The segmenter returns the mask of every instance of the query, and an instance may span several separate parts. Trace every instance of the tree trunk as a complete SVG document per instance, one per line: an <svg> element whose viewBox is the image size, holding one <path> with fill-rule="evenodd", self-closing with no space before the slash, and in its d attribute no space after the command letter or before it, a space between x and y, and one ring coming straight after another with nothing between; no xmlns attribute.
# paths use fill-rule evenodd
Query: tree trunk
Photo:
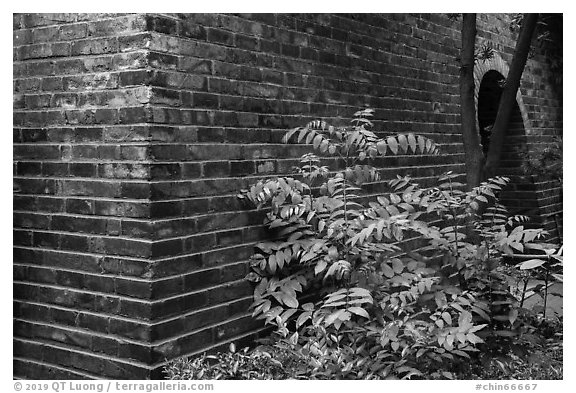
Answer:
<svg viewBox="0 0 576 393"><path fill-rule="evenodd" d="M487 158L483 170L483 177L488 178L495 175L499 164L504 140L512 111L516 102L516 97L520 82L528 56L533 35L538 19L538 14L525 14L521 26L518 39L510 68L502 93L495 121L491 133Z"/></svg>
<svg viewBox="0 0 576 393"><path fill-rule="evenodd" d="M476 113L474 97L474 61L476 30L476 14L463 14L460 78L461 118L461 128L464 147L466 168L467 184L469 189L480 184L482 169L484 162L481 143L479 134L476 128Z"/></svg>

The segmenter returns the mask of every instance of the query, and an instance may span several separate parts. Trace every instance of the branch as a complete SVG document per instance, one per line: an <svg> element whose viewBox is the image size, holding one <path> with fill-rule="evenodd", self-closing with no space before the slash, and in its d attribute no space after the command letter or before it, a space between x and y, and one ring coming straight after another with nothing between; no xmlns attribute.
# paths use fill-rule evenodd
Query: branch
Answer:
<svg viewBox="0 0 576 393"><path fill-rule="evenodd" d="M467 169L467 179L468 187L471 188L479 185L480 181L480 176L483 164L483 157L480 137L476 129L476 112L474 98L474 78L473 74L474 70L476 29L476 14L463 14L462 29L462 42L461 57L460 80L461 114L461 123L466 165Z"/></svg>
<svg viewBox="0 0 576 393"><path fill-rule="evenodd" d="M499 164L504 140L508 126L509 120L516 101L516 97L520 82L529 53L533 34L538 20L538 14L526 14L523 19L512 61L500 101L496 118L492 131L487 159L483 171L485 179L494 176Z"/></svg>

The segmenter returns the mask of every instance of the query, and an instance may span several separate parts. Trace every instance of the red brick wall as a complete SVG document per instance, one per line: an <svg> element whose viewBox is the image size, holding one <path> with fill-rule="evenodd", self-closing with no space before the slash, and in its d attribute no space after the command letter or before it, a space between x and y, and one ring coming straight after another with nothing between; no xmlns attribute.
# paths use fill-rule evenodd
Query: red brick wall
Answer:
<svg viewBox="0 0 576 393"><path fill-rule="evenodd" d="M149 234L152 233L150 197L151 163L149 157L150 128L148 124L151 88L132 76L149 65L146 43L146 18L141 15L91 14L14 14L14 293L15 315L14 376L30 378L76 378L103 376L118 378L145 378L149 373L152 312L149 304L153 294L151 260L153 249Z"/></svg>
<svg viewBox="0 0 576 393"><path fill-rule="evenodd" d="M73 14L14 15L14 181L15 376L29 378L81 378L85 377L140 378L158 377L165 359L217 347L231 341L252 339L262 328L248 314L252 288L243 280L253 243L264 237L260 214L238 203L237 192L260 176L289 172L307 147L279 143L285 130L320 116L344 124L356 110L368 105L376 109L376 129L388 133L411 131L432 137L442 147L441 157L393 157L380 160L385 177L407 173L424 182L448 169L463 174L464 168L459 128L458 68L459 24L442 15L203 15L191 14L145 15ZM533 116L553 98L546 92L534 105ZM381 189L376 183L369 188L374 194Z"/></svg>
<svg viewBox="0 0 576 393"><path fill-rule="evenodd" d="M540 45L534 36L533 49L523 74L520 89L528 120L524 125L527 145L529 153L534 153L553 141L553 136L562 135L563 121L563 115L562 86L553 80L559 77L551 70ZM558 229L562 227L562 185L555 181L534 180L530 186L516 187L508 196L517 200L535 199L539 216L534 218L542 223L545 229L550 232L552 240L558 241L559 237ZM502 14L479 14L478 19L478 45L489 42L509 65L511 62L518 31L510 32L508 17ZM531 207L532 203L528 203L527 207Z"/></svg>
<svg viewBox="0 0 576 393"><path fill-rule="evenodd" d="M280 140L286 129L320 116L342 123L366 104L377 109L378 128L389 132L412 131L434 136L447 154L439 157L396 157L380 161L387 177L400 172L409 172L420 179L448 170L463 171L463 158L458 137L458 105L457 68L452 60L457 54L458 27L439 17L432 17L428 34L444 42L443 46L412 37L416 19L393 20L399 16L382 19L368 17L361 21L344 16L278 15L156 15L150 17L151 36L153 124L157 135L150 154L161 171L152 177L152 203L157 235L166 245L161 255L155 254L155 273L183 286L181 292L173 297L161 318L185 314L185 318L158 323L166 344L157 349L167 356L186 354L249 334L260 325L252 320L246 310L251 301L252 287L243 279L253 243L262 237L262 215L241 205L236 197L237 192L259 177L275 173L289 173L307 147L282 145ZM187 278L201 275L208 277L201 284L187 285ZM387 29L377 28L381 22Z"/></svg>

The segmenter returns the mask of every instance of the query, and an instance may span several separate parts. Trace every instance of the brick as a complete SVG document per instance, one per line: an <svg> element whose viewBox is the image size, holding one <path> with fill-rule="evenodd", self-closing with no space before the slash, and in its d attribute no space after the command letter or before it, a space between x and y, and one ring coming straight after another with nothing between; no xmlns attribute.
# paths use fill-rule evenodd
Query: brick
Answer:
<svg viewBox="0 0 576 393"><path fill-rule="evenodd" d="M200 127L197 131L197 138L199 142L224 142L226 137L226 132L224 128L208 127Z"/></svg>
<svg viewBox="0 0 576 393"><path fill-rule="evenodd" d="M118 39L114 38L98 38L96 39L90 39L75 41L72 45L71 49L71 53L73 56L82 55L88 55L109 53L113 53L118 52L119 48Z"/></svg>
<svg viewBox="0 0 576 393"><path fill-rule="evenodd" d="M212 28L207 28L207 38L208 42L214 42L220 44L231 46L234 45L234 34L225 30L218 29Z"/></svg>
<svg viewBox="0 0 576 393"><path fill-rule="evenodd" d="M41 166L42 164L38 162L18 162L17 165L16 174L20 176L37 176L41 174L42 173Z"/></svg>
<svg viewBox="0 0 576 393"><path fill-rule="evenodd" d="M101 177L111 178L128 179L147 179L149 176L149 171L148 167L140 164L129 164L111 163L109 164L102 164L98 166L98 172Z"/></svg>
<svg viewBox="0 0 576 393"><path fill-rule="evenodd" d="M458 30L440 15L214 14L14 14L13 19L13 77L14 205L15 315L32 322L15 324L17 337L29 337L15 348L19 356L15 375L33 379L60 377L149 378L159 372L121 362L118 358L151 364L242 335L250 338L263 326L246 315L253 289L243 279L254 244L267 236L262 221L266 213L249 211L234 195L253 181L252 177L288 173L308 147L280 144L284 131L320 117L337 125L346 124L352 113L367 104L377 108L376 130L383 132L416 132L430 135L443 146L443 157L386 157L377 161L385 178L396 176L400 165L417 177L431 176L448 169L464 172L462 148L452 140L458 132L457 65L447 65L457 54ZM535 137L561 130L561 105L544 81L549 73L536 56L527 67L523 98L529 113L543 118L533 121ZM515 37L487 32L507 25L495 15L479 17L479 36L494 40L506 61L510 59ZM560 198L543 184L538 194L547 215L561 208ZM76 347L109 357L87 356L54 347L58 344L68 348ZM509 198L525 196L520 184ZM382 192L380 183L368 186L370 193ZM528 207L530 200L525 198L518 201ZM336 169L334 161L326 162L331 169Z"/></svg>
<svg viewBox="0 0 576 393"><path fill-rule="evenodd" d="M97 147L97 154L99 159L104 161L109 160L119 160L121 155L121 146L113 145L101 145Z"/></svg>
<svg viewBox="0 0 576 393"><path fill-rule="evenodd" d="M59 28L59 39L65 41L85 38L87 35L87 23L80 23L78 24L73 24L61 25Z"/></svg>
<svg viewBox="0 0 576 393"><path fill-rule="evenodd" d="M247 36L239 34L236 34L235 39L235 43L238 48L249 50L257 50L258 48L258 39L254 37Z"/></svg>
<svg viewBox="0 0 576 393"><path fill-rule="evenodd" d="M61 271L53 271L55 276L55 283L62 286L66 286L74 288L82 288L84 284L84 275L80 273ZM45 279L45 275L42 276L43 280Z"/></svg>
<svg viewBox="0 0 576 393"><path fill-rule="evenodd" d="M110 355L114 355L118 354L119 347L119 343L117 340L105 337L96 336L92 336L92 344L90 349L94 352L98 352L103 353Z"/></svg>
<svg viewBox="0 0 576 393"><path fill-rule="evenodd" d="M122 36L118 37L118 47L120 52L129 52L137 50L145 49L150 45L151 39L151 33L140 33L126 36Z"/></svg>
<svg viewBox="0 0 576 393"><path fill-rule="evenodd" d="M30 91L35 92L39 90L41 85L43 82L43 80L39 78L30 78L26 79L19 79L15 80L15 89L14 87L15 92L28 92Z"/></svg>
<svg viewBox="0 0 576 393"><path fill-rule="evenodd" d="M77 320L77 324L79 327L88 328L95 331L103 333L108 333L108 318L101 316L94 315L85 313L79 313Z"/></svg>
<svg viewBox="0 0 576 393"><path fill-rule="evenodd" d="M175 342L170 342L155 346L153 349L152 360L158 361L167 357L168 356L178 356L201 348L212 343L212 332L208 328L197 333L191 337L185 337Z"/></svg>
<svg viewBox="0 0 576 393"><path fill-rule="evenodd" d="M230 164L230 169L231 175L236 176L240 176L249 175L255 173L255 165L254 161L231 161Z"/></svg>
<svg viewBox="0 0 576 393"><path fill-rule="evenodd" d="M220 246L224 246L238 244L242 242L242 230L233 230L231 231L218 232L217 235L217 244Z"/></svg>
<svg viewBox="0 0 576 393"><path fill-rule="evenodd" d="M37 43L42 42L50 42L57 41L59 37L59 31L58 27L54 26L48 26L50 27L38 28L32 30L32 41Z"/></svg>
<svg viewBox="0 0 576 393"><path fill-rule="evenodd" d="M115 279L115 292L120 294L138 298L143 299L149 299L151 296L151 283L146 281L138 281L126 279Z"/></svg>
<svg viewBox="0 0 576 393"><path fill-rule="evenodd" d="M18 48L18 57L23 60L45 58L54 57L71 56L71 47L69 43L43 43L41 44L35 44L24 46Z"/></svg>
<svg viewBox="0 0 576 393"><path fill-rule="evenodd" d="M206 40L207 36L206 27L199 25L192 21L187 21L185 20L181 22L181 28L180 35L184 37L193 39L202 40Z"/></svg>
<svg viewBox="0 0 576 393"><path fill-rule="evenodd" d="M143 199L148 199L150 196L150 185L144 182L139 183L133 182L123 182L121 185L121 195L126 198Z"/></svg>
<svg viewBox="0 0 576 393"><path fill-rule="evenodd" d="M224 340L228 338L236 336L242 331L246 329L247 325L254 329L261 326L261 322L254 319L249 316L240 319L231 321L223 325L220 325L214 328L215 332L215 336L219 340Z"/></svg>
<svg viewBox="0 0 576 393"><path fill-rule="evenodd" d="M33 233L28 231L22 231L14 230L13 233L13 240L15 245L27 246L31 246L34 245L33 237Z"/></svg>
<svg viewBox="0 0 576 393"><path fill-rule="evenodd" d="M138 238L151 239L155 237L155 234L153 230L153 226L150 222L146 221L142 221L122 220L121 225L121 232L123 236Z"/></svg>
<svg viewBox="0 0 576 393"><path fill-rule="evenodd" d="M63 216L52 216L51 227L55 230L74 232L98 234L104 234L106 227L106 221L98 218Z"/></svg>
<svg viewBox="0 0 576 393"><path fill-rule="evenodd" d="M121 216L132 217L147 217L150 213L150 209L149 204L137 202L109 201L97 200L93 202L94 206L94 214L109 216L116 216L123 217Z"/></svg>
<svg viewBox="0 0 576 393"><path fill-rule="evenodd" d="M178 23L172 19L159 16L155 16L148 15L146 18L146 30L153 31L166 34L177 34L178 30Z"/></svg>
<svg viewBox="0 0 576 393"><path fill-rule="evenodd" d="M63 90L63 78L61 77L54 77L52 78L43 78L41 81L41 89L44 91L58 91ZM40 88L40 85L37 87Z"/></svg>
<svg viewBox="0 0 576 393"><path fill-rule="evenodd" d="M39 76L54 75L55 73L60 71L56 66L60 62L54 61L41 61L39 62L35 62L28 64L26 69L27 71L27 76Z"/></svg>
<svg viewBox="0 0 576 393"><path fill-rule="evenodd" d="M148 60L150 65L154 68L164 69L171 70L176 70L179 66L179 60L178 56L171 55L167 54L154 52L150 52L148 56Z"/></svg>
<svg viewBox="0 0 576 393"><path fill-rule="evenodd" d="M208 294L210 303L213 304L217 304L229 300L234 299L238 299L252 294L252 288L250 287L250 283L244 280L238 282L227 285L226 286L213 289L210 290Z"/></svg>
<svg viewBox="0 0 576 393"><path fill-rule="evenodd" d="M144 31L145 19L138 15L128 15L117 17L112 19L96 21L88 24L88 36L108 36L115 32L121 32L123 35L131 32Z"/></svg>
<svg viewBox="0 0 576 393"><path fill-rule="evenodd" d="M164 240L155 242L152 247L152 254L156 257L162 257L176 255L181 254L183 250L183 245L181 239L173 239L169 240Z"/></svg>
<svg viewBox="0 0 576 393"><path fill-rule="evenodd" d="M126 108L120 108L118 112L119 118L119 122L122 124L126 124L143 123L147 122L149 118L148 112L145 107L139 106L140 107Z"/></svg>
<svg viewBox="0 0 576 393"><path fill-rule="evenodd" d="M119 343L118 355L123 358L136 360L142 362L151 363L151 351L149 347L144 345L140 345L129 343Z"/></svg>
<svg viewBox="0 0 576 393"><path fill-rule="evenodd" d="M77 236L65 234L62 234L58 237L60 238L59 247L64 250L84 252L89 252L89 242L87 238L83 236Z"/></svg>

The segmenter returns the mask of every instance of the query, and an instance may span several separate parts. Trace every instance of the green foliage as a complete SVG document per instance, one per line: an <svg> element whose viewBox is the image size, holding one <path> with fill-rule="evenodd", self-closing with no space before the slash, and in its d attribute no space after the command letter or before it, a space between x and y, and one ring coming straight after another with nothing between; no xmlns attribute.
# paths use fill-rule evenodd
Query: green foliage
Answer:
<svg viewBox="0 0 576 393"><path fill-rule="evenodd" d="M540 13L536 27L535 35L536 39L534 45L531 47L529 57L533 58L537 51L543 55L550 69L550 75L549 80L554 85L561 88L563 81L563 14L559 13ZM519 30L524 18L524 14L514 14L510 21L510 30L515 32Z"/></svg>
<svg viewBox="0 0 576 393"><path fill-rule="evenodd" d="M338 169L331 172L318 155L310 153L303 156L296 176L261 179L239 196L259 209L267 209L265 222L272 240L257 244L248 279L255 283L253 315L276 327L277 344L288 348L311 368L309 378L377 379L382 378L454 378L451 370L462 360L474 356L480 346L493 346L526 333L528 329L520 318L520 300L513 294L515 269L501 264L502 256L524 251L547 234L543 230L526 228L522 225L526 218L521 216L508 218L503 207L497 203L497 195L510 180L500 177L491 179L465 193L456 173L442 175L435 187L422 188L408 177L401 177L385 182L390 192L375 198L362 197L362 186L380 180L380 171L373 165L381 156L404 154L439 154L439 148L429 139L415 134L403 134L381 138L371 131L371 110L356 112L351 127L334 127L323 121L315 121L287 132L283 141L311 144L318 154L338 158Z"/></svg>
<svg viewBox="0 0 576 393"><path fill-rule="evenodd" d="M533 316L525 319L531 326L532 334L525 334L525 339L519 340L513 345L502 348L499 354L489 353L481 354L475 362L462 364L457 373L458 379L472 379L495 380L503 379L510 380L548 380L563 379L563 344L562 321L546 319Z"/></svg>
<svg viewBox="0 0 576 393"><path fill-rule="evenodd" d="M563 183L563 142L562 137L556 137L553 142L538 150L532 154L525 152L521 153L523 159L522 166L525 174L535 176L540 179L549 180L555 180Z"/></svg>
<svg viewBox="0 0 576 393"><path fill-rule="evenodd" d="M270 379L284 379L290 376L286 372L282 363L271 356L269 352L256 350L251 351L247 348L236 352L235 346L231 343L229 352L219 352L214 355L208 355L205 353L193 359L185 358L180 358L168 364L164 369L167 379L176 380L201 380L203 379L220 380L239 379L237 380Z"/></svg>

